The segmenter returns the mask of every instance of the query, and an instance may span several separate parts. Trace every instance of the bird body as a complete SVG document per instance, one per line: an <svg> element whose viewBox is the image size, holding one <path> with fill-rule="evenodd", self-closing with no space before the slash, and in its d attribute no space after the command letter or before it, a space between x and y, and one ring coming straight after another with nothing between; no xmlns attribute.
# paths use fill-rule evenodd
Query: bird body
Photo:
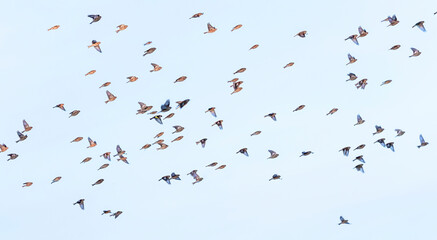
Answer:
<svg viewBox="0 0 437 240"><path fill-rule="evenodd" d="M128 25L122 24L117 26L118 30L116 30L116 33L120 33L119 32L124 30L127 29Z"/></svg>

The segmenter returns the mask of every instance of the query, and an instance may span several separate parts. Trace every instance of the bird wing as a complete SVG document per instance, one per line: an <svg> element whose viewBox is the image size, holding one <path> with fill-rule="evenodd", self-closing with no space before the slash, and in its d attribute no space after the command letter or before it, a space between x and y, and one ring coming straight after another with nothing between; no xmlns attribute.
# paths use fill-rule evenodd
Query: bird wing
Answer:
<svg viewBox="0 0 437 240"><path fill-rule="evenodd" d="M419 136L420 140L421 143L425 143L425 141L422 135L422 134Z"/></svg>

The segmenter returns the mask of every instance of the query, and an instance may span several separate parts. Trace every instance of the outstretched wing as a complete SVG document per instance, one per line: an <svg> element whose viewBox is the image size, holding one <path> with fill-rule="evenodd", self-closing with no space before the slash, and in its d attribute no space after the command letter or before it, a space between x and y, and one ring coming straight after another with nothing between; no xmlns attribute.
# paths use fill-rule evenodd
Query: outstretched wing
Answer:
<svg viewBox="0 0 437 240"><path fill-rule="evenodd" d="M17 131L17 134L21 140L22 137L24 137L24 134L20 133L22 132Z"/></svg>
<svg viewBox="0 0 437 240"><path fill-rule="evenodd" d="M23 121L23 125L25 129L29 127L28 123L24 120Z"/></svg>
<svg viewBox="0 0 437 240"><path fill-rule="evenodd" d="M114 97L114 95L107 90L106 92L108 99L110 99Z"/></svg>
<svg viewBox="0 0 437 240"><path fill-rule="evenodd" d="M420 139L420 141L421 143L425 143L425 141L421 133L419 137Z"/></svg>
<svg viewBox="0 0 437 240"><path fill-rule="evenodd" d="M117 153L123 152L122 151L122 150L120 146L118 144L116 148Z"/></svg>

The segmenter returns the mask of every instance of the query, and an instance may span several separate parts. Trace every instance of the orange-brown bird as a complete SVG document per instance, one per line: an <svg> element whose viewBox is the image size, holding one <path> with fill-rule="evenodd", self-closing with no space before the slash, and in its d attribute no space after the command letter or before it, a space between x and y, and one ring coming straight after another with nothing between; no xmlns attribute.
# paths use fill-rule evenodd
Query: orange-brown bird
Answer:
<svg viewBox="0 0 437 240"><path fill-rule="evenodd" d="M195 180L195 182L193 182L193 185L197 183L202 181L204 179L202 178L197 174L197 170L194 170L187 174L187 175L191 175Z"/></svg>
<svg viewBox="0 0 437 240"><path fill-rule="evenodd" d="M177 125L172 127L175 128L175 131L171 134L178 133L184 130L184 127Z"/></svg>
<svg viewBox="0 0 437 240"><path fill-rule="evenodd" d="M150 70L150 72L156 72L162 69L162 67L157 64L153 63L150 64L153 66L153 70Z"/></svg>
<svg viewBox="0 0 437 240"><path fill-rule="evenodd" d="M91 157L87 157L80 163L85 163L90 161L92 158Z"/></svg>
<svg viewBox="0 0 437 240"><path fill-rule="evenodd" d="M357 79L357 77L354 73L350 73L348 75L349 77L350 78L345 81L352 81Z"/></svg>
<svg viewBox="0 0 437 240"><path fill-rule="evenodd" d="M238 69L235 73L234 71L234 74L241 73L245 72L246 70L246 68L242 68Z"/></svg>
<svg viewBox="0 0 437 240"><path fill-rule="evenodd" d="M82 137L76 137L75 139L71 141L71 143L76 142L78 142L82 140L84 138Z"/></svg>
<svg viewBox="0 0 437 240"><path fill-rule="evenodd" d="M388 21L390 24L386 27L390 26L394 26L398 24L400 22L397 19L396 15L394 15L391 17L389 16L385 19L380 22Z"/></svg>
<svg viewBox="0 0 437 240"><path fill-rule="evenodd" d="M132 82L134 82L138 80L138 77L134 76L130 76L126 78L129 80L127 83Z"/></svg>
<svg viewBox="0 0 437 240"><path fill-rule="evenodd" d="M5 144L4 144L0 144L0 152L4 152L9 149L8 148Z"/></svg>
<svg viewBox="0 0 437 240"><path fill-rule="evenodd" d="M297 108L293 110L293 112L301 110L305 107L305 105L301 105L297 107Z"/></svg>
<svg viewBox="0 0 437 240"><path fill-rule="evenodd" d="M71 112L70 111L70 115L69 118L75 116L77 116L80 112L80 110L75 110Z"/></svg>
<svg viewBox="0 0 437 240"><path fill-rule="evenodd" d="M96 146L97 144L97 142L92 140L89 136L88 138L89 143L90 145L86 148L91 148Z"/></svg>
<svg viewBox="0 0 437 240"><path fill-rule="evenodd" d="M182 136L178 136L178 137L172 140L171 142L179 141L184 137Z"/></svg>
<svg viewBox="0 0 437 240"><path fill-rule="evenodd" d="M56 25L48 29L48 31L55 30L59 28L60 26L61 25Z"/></svg>
<svg viewBox="0 0 437 240"><path fill-rule="evenodd" d="M235 83L236 82L240 79L238 78L234 78L231 80L227 82L230 82Z"/></svg>
<svg viewBox="0 0 437 240"><path fill-rule="evenodd" d="M367 145L364 144L362 144L358 146L354 149L355 150L353 151L362 149Z"/></svg>
<svg viewBox="0 0 437 240"><path fill-rule="evenodd" d="M277 121L276 114L277 113L271 113L264 116L265 117L270 117L272 120Z"/></svg>
<svg viewBox="0 0 437 240"><path fill-rule="evenodd" d="M126 153L126 151L121 149L120 145L117 145L116 148L117 154L113 155L115 156L113 157L120 156Z"/></svg>
<svg viewBox="0 0 437 240"><path fill-rule="evenodd" d="M396 50L400 48L402 46L400 45L395 45L388 50Z"/></svg>
<svg viewBox="0 0 437 240"><path fill-rule="evenodd" d="M120 154L119 159L117 159L117 161L121 161L120 160L127 164L129 164L128 160L127 162L127 157L126 157L122 155L121 156Z"/></svg>
<svg viewBox="0 0 437 240"><path fill-rule="evenodd" d="M241 87L236 87L235 89L234 87L234 91L230 94L232 95L232 94L240 92L243 88ZM240 82L242 82L241 80Z"/></svg>
<svg viewBox="0 0 437 240"><path fill-rule="evenodd" d="M186 76L182 76L178 78L177 78L174 83L181 82L185 81L187 78Z"/></svg>
<svg viewBox="0 0 437 240"><path fill-rule="evenodd" d="M154 138L158 138L162 136L164 133L165 132L161 132L157 134L157 136L156 134Z"/></svg>
<svg viewBox="0 0 437 240"><path fill-rule="evenodd" d="M195 14L191 17L188 19L197 18L198 18L204 14L205 13L197 13Z"/></svg>
<svg viewBox="0 0 437 240"><path fill-rule="evenodd" d="M355 84L355 85L357 89L362 88L360 89L365 89L365 88L367 84L367 80L366 78L359 81L359 82Z"/></svg>
<svg viewBox="0 0 437 240"><path fill-rule="evenodd" d="M205 113L210 112L212 116L217 117L215 110L215 107L210 107L210 109L209 107L207 111L205 111Z"/></svg>
<svg viewBox="0 0 437 240"><path fill-rule="evenodd" d="M338 110L338 108L334 108L330 110L326 115L331 115L337 112Z"/></svg>
<svg viewBox="0 0 437 240"><path fill-rule="evenodd" d="M23 183L23 186L21 187L29 187L34 183L32 182L27 182Z"/></svg>
<svg viewBox="0 0 437 240"><path fill-rule="evenodd" d="M111 157L109 156L111 156L111 152L106 152L101 155L100 156L100 157L104 157L103 158L108 160L111 161Z"/></svg>
<svg viewBox="0 0 437 240"><path fill-rule="evenodd" d="M94 184L91 185L93 186L101 184L104 180L105 179L101 179L97 180Z"/></svg>
<svg viewBox="0 0 437 240"><path fill-rule="evenodd" d="M158 140L151 145L157 144L160 144L164 142L165 141L161 139L159 140Z"/></svg>
<svg viewBox="0 0 437 240"><path fill-rule="evenodd" d="M110 102L114 101L117 97L112 94L112 93L107 90L106 92L108 99L109 100L105 101L106 105L109 101Z"/></svg>
<svg viewBox="0 0 437 240"><path fill-rule="evenodd" d="M163 150L169 147L168 146L168 145L164 143L157 143L161 146L160 147L156 149L159 150Z"/></svg>
<svg viewBox="0 0 437 240"><path fill-rule="evenodd" d="M111 213L111 210L103 210L103 213L101 215L107 214Z"/></svg>
<svg viewBox="0 0 437 240"><path fill-rule="evenodd" d="M411 49L413 52L413 54L408 57L415 57L421 55L421 53L418 49L414 48L411 48Z"/></svg>
<svg viewBox="0 0 437 240"><path fill-rule="evenodd" d="M272 150L268 150L270 154L270 157L267 159L273 159L278 157L280 155L278 154L274 151Z"/></svg>
<svg viewBox="0 0 437 240"><path fill-rule="evenodd" d="M97 72L95 71L97 70L93 70L89 71L89 72L84 75L86 76L91 75Z"/></svg>
<svg viewBox="0 0 437 240"><path fill-rule="evenodd" d="M151 144L146 144L139 150L147 149L151 147Z"/></svg>
<svg viewBox="0 0 437 240"><path fill-rule="evenodd" d="M92 40L92 44L88 46L88 48L93 47L99 52L102 53L100 46L101 42L95 41L97 40Z"/></svg>
<svg viewBox="0 0 437 240"><path fill-rule="evenodd" d="M356 62L358 60L350 54L348 54L348 57L349 61L346 65L352 64Z"/></svg>
<svg viewBox="0 0 437 240"><path fill-rule="evenodd" d="M28 124L24 119L23 121L24 131L22 131L22 133L30 131L33 127Z"/></svg>
<svg viewBox="0 0 437 240"><path fill-rule="evenodd" d="M382 126L375 125L376 131L377 132L373 133L373 135L378 134L384 131L384 128L380 127Z"/></svg>
<svg viewBox="0 0 437 240"><path fill-rule="evenodd" d="M116 33L118 33L123 30L125 30L128 26L129 25L122 24L117 26L118 30L116 30Z"/></svg>
<svg viewBox="0 0 437 240"><path fill-rule="evenodd" d="M214 33L217 29L214 27L209 23L207 25L208 31L206 32L203 33L205 34L210 33Z"/></svg>
<svg viewBox="0 0 437 240"><path fill-rule="evenodd" d="M152 43L152 41L149 41L145 43L144 46L148 45Z"/></svg>
<svg viewBox="0 0 437 240"><path fill-rule="evenodd" d="M99 87L99 88L106 87L110 85L112 83L110 82L106 82Z"/></svg>
<svg viewBox="0 0 437 240"><path fill-rule="evenodd" d="M363 120L361 116L358 114L357 117L357 122L358 123L354 124L354 126L362 124L366 121L364 120Z"/></svg>
<svg viewBox="0 0 437 240"><path fill-rule="evenodd" d="M62 109L60 110L66 111L64 107L64 104L60 103L62 104L59 104L53 107L53 108L57 108L55 107Z"/></svg>
<svg viewBox="0 0 437 240"><path fill-rule="evenodd" d="M307 34L307 31L303 30L305 31L302 31L296 34L294 37L298 36L302 38L305 38Z"/></svg>
<svg viewBox="0 0 437 240"><path fill-rule="evenodd" d="M291 62L287 64L282 68L286 69L284 68L290 67L294 65L294 62Z"/></svg>
<svg viewBox="0 0 437 240"><path fill-rule="evenodd" d="M218 167L214 170L224 169L226 166L226 165L222 165Z"/></svg>
<svg viewBox="0 0 437 240"><path fill-rule="evenodd" d="M214 162L210 164L205 167L213 167L217 165L219 163L216 162Z"/></svg>
<svg viewBox="0 0 437 240"><path fill-rule="evenodd" d="M151 47L153 48L150 48L144 52L143 56L145 56L149 54L153 54L151 53L155 52L156 48L155 47Z"/></svg>
<svg viewBox="0 0 437 240"><path fill-rule="evenodd" d="M360 26L359 26L358 30L359 34L359 37L364 37L368 35L368 32Z"/></svg>
<svg viewBox="0 0 437 240"><path fill-rule="evenodd" d="M98 170L104 169L108 167L110 165L106 163L106 164L101 165Z"/></svg>
<svg viewBox="0 0 437 240"><path fill-rule="evenodd" d="M235 30L240 29L242 26L242 24L239 24L235 26L231 31L231 32Z"/></svg>
<svg viewBox="0 0 437 240"><path fill-rule="evenodd" d="M120 216L123 212L121 211L117 211L117 212L109 216L114 216L115 218L115 219Z"/></svg>
<svg viewBox="0 0 437 240"><path fill-rule="evenodd" d="M52 184L61 180L62 177L61 176L57 176L59 177L55 177L52 181L51 184Z"/></svg>
<svg viewBox="0 0 437 240"><path fill-rule="evenodd" d="M168 114L166 117L165 116L163 120L170 118L171 118L176 114L173 113Z"/></svg>
<svg viewBox="0 0 437 240"><path fill-rule="evenodd" d="M144 103L142 102L138 102L139 106L140 104L140 108L141 109L137 110L137 115L139 114L143 114L152 109L154 107L152 106L148 106Z"/></svg>
<svg viewBox="0 0 437 240"><path fill-rule="evenodd" d="M253 45L249 50L252 50L257 48L260 46L257 44Z"/></svg>
<svg viewBox="0 0 437 240"><path fill-rule="evenodd" d="M158 111L153 111L147 114L152 115L159 113L158 112ZM163 116L159 115L156 117L161 116L161 117Z"/></svg>
<svg viewBox="0 0 437 240"><path fill-rule="evenodd" d="M261 131L255 131L255 132L251 134L251 136L255 136L261 134Z"/></svg>
<svg viewBox="0 0 437 240"><path fill-rule="evenodd" d="M388 84L392 82L392 80L387 80L381 83L383 84L379 85L382 86Z"/></svg>

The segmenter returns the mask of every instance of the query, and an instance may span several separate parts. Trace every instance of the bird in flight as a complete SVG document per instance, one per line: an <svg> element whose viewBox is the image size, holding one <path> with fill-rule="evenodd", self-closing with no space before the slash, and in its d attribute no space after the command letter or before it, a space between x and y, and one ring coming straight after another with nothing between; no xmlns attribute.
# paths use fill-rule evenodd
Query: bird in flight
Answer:
<svg viewBox="0 0 437 240"><path fill-rule="evenodd" d="M191 175L195 180L196 181L192 183L193 185L197 183L202 181L204 179L202 178L197 174L197 170L194 170L192 171L186 175Z"/></svg>
<svg viewBox="0 0 437 240"><path fill-rule="evenodd" d="M55 30L59 28L60 26L61 25L56 25L48 29L48 31Z"/></svg>
<svg viewBox="0 0 437 240"><path fill-rule="evenodd" d="M204 14L205 13L198 13L194 14L191 18L190 16L190 19L194 18L198 18Z"/></svg>
<svg viewBox="0 0 437 240"><path fill-rule="evenodd" d="M26 121L27 120L23 120L24 131L22 131L22 133L30 131L33 127L29 125Z"/></svg>
<svg viewBox="0 0 437 240"><path fill-rule="evenodd" d="M344 219L341 215L340 217L340 221L342 221L337 225L347 224L351 224L347 221L349 220Z"/></svg>
<svg viewBox="0 0 437 240"><path fill-rule="evenodd" d="M358 114L357 117L357 122L358 123L354 124L354 126L363 124L365 121L366 120L363 120L361 116Z"/></svg>
<svg viewBox="0 0 437 240"><path fill-rule="evenodd" d="M81 199L79 200L72 205L80 204L79 205L82 210L84 210L84 203L85 199Z"/></svg>
<svg viewBox="0 0 437 240"><path fill-rule="evenodd" d="M349 61L346 65L352 64L356 62L358 60L350 54L348 54L348 57Z"/></svg>
<svg viewBox="0 0 437 240"><path fill-rule="evenodd" d="M88 17L92 18L92 22L89 23L92 24L92 23L100 21L101 17L100 15L88 15Z"/></svg>
<svg viewBox="0 0 437 240"><path fill-rule="evenodd" d="M386 27L390 26L394 26L398 24L399 22L396 16L397 15L393 15L392 17L389 16L385 19L380 22L388 21L390 24Z"/></svg>
<svg viewBox="0 0 437 240"><path fill-rule="evenodd" d="M207 25L208 31L206 32L203 33L205 34L210 33L214 33L217 29L214 27L209 23Z"/></svg>
<svg viewBox="0 0 437 240"><path fill-rule="evenodd" d="M116 33L120 33L119 32L124 30L127 29L128 25L122 24L117 26L118 30L116 30Z"/></svg>
<svg viewBox="0 0 437 240"><path fill-rule="evenodd" d="M298 36L302 38L305 38L307 34L307 31L303 30L305 31L302 31L296 34L294 37Z"/></svg>
<svg viewBox="0 0 437 240"><path fill-rule="evenodd" d="M414 25L413 26L412 28L417 27L421 30L421 31L426 32L426 30L424 26L424 21L420 21Z"/></svg>
<svg viewBox="0 0 437 240"><path fill-rule="evenodd" d="M102 53L100 46L101 42L95 41L97 40L92 40L92 44L88 46L88 48L93 47L99 52Z"/></svg>
<svg viewBox="0 0 437 240"><path fill-rule="evenodd" d="M269 178L269 181L274 180L278 180L278 179L282 180L280 175L276 174L274 174L270 180Z"/></svg>
<svg viewBox="0 0 437 240"><path fill-rule="evenodd" d="M415 57L420 55L421 53L418 49L414 48L411 48L411 49L413 52L413 54L408 57Z"/></svg>
<svg viewBox="0 0 437 240"><path fill-rule="evenodd" d="M273 159L278 157L280 155L278 154L274 151L272 150L268 150L270 154L270 157L267 159Z"/></svg>
<svg viewBox="0 0 437 240"><path fill-rule="evenodd" d="M25 135L19 131L17 131L17 134L19 138L20 139L15 142L18 143L18 142L26 140L28 136L26 135Z"/></svg>
<svg viewBox="0 0 437 240"><path fill-rule="evenodd" d="M231 32L235 30L240 29L242 26L242 24L239 24L234 27L233 28L231 31Z"/></svg>
<svg viewBox="0 0 437 240"><path fill-rule="evenodd" d="M108 99L109 100L105 101L106 105L109 101L110 102L114 101L117 97L112 94L112 93L107 90L106 92Z"/></svg>
<svg viewBox="0 0 437 240"><path fill-rule="evenodd" d="M416 147L419 147L417 148L423 147L429 144L429 143L425 141L421 133L419 137L420 141L420 145Z"/></svg>

